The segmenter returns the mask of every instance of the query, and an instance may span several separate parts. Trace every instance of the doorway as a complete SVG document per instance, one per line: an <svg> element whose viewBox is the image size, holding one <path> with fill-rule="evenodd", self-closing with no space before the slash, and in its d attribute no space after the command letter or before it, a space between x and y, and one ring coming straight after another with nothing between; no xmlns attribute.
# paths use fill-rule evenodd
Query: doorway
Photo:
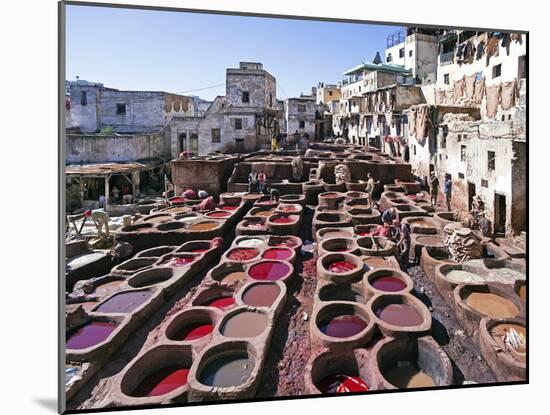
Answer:
<svg viewBox="0 0 550 415"><path fill-rule="evenodd" d="M471 182L467 182L468 205L468 210L471 211L473 207L473 201L474 197L476 194L476 188L475 184Z"/></svg>
<svg viewBox="0 0 550 415"><path fill-rule="evenodd" d="M494 229L495 233L505 234L506 224L506 196L496 193L494 195Z"/></svg>
<svg viewBox="0 0 550 415"><path fill-rule="evenodd" d="M194 133L190 135L190 150L193 154L194 156L198 156L199 149L198 140L198 135Z"/></svg>
<svg viewBox="0 0 550 415"><path fill-rule="evenodd" d="M244 139L236 139L236 152L239 153L244 153Z"/></svg>
<svg viewBox="0 0 550 415"><path fill-rule="evenodd" d="M180 153L186 151L187 144L186 141L186 133L181 133L183 134L179 134L178 141L179 139L179 151Z"/></svg>

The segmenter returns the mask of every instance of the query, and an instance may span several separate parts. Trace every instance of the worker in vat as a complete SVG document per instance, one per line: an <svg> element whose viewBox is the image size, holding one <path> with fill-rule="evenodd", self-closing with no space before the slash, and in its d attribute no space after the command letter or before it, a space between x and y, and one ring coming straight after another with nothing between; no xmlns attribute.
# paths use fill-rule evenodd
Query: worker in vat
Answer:
<svg viewBox="0 0 550 415"><path fill-rule="evenodd" d="M109 235L109 216L107 212L103 209L96 209L91 212L91 218L95 225L98 233L98 237L101 237L103 228L105 228L104 234L108 239Z"/></svg>
<svg viewBox="0 0 550 415"><path fill-rule="evenodd" d="M445 178L444 187L444 192L447 210L447 211L451 211L451 203L452 185L452 181L449 175Z"/></svg>
<svg viewBox="0 0 550 415"><path fill-rule="evenodd" d="M411 243L411 232L409 224L396 219L394 222L394 225L397 229L397 237L398 235L397 246L399 259L402 267L406 269L409 264L409 259Z"/></svg>
<svg viewBox="0 0 550 415"><path fill-rule="evenodd" d="M494 234L491 221L489 220L485 211L484 211L480 213L479 226L483 236L486 237L490 237L488 238L494 239Z"/></svg>
<svg viewBox="0 0 550 415"><path fill-rule="evenodd" d="M392 224L393 220L397 218L397 211L395 207L391 207L391 208L385 210L382 215L382 219L383 223L388 225L388 226Z"/></svg>
<svg viewBox="0 0 550 415"><path fill-rule="evenodd" d="M373 177L371 173L367 173L367 183L365 191L368 195L369 205L370 208L373 208L373 195L375 184L374 178Z"/></svg>
<svg viewBox="0 0 550 415"><path fill-rule="evenodd" d="M430 198L432 206L436 206L437 204L437 199L439 191L439 187L440 185L439 180L435 174L435 172L431 172L430 177Z"/></svg>

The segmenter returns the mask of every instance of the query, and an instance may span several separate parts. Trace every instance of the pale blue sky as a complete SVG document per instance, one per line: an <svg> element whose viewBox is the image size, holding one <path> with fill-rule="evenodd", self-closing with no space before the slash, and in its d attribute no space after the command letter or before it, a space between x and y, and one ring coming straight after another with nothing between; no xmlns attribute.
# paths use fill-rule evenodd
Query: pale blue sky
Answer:
<svg viewBox="0 0 550 415"><path fill-rule="evenodd" d="M82 79L102 83L106 86L126 90L159 90L197 95L210 100L216 96L226 94L224 85L193 92L188 91L225 83L226 67L237 67L239 61L259 61L277 80L277 98L297 96L302 92L307 92L320 81L334 83L340 80L343 72L365 61L372 61L377 50L383 55L387 35L400 29L396 26L233 16L162 11L108 8L68 5L66 17L67 26L66 75L68 80L74 80L77 75Z"/></svg>

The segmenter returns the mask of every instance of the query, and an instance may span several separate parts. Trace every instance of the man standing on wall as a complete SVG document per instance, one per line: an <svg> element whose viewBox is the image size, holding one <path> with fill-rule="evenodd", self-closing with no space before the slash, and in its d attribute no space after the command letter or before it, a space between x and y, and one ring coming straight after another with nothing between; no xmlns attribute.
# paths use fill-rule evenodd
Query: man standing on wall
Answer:
<svg viewBox="0 0 550 415"><path fill-rule="evenodd" d="M437 200L439 189L439 184L440 186L439 180L435 174L435 172L431 172L430 183L430 194L432 207L437 205Z"/></svg>
<svg viewBox="0 0 550 415"><path fill-rule="evenodd" d="M444 191L446 203L447 211L451 211L451 203L452 185L452 181L450 176L448 175L445 180L444 187Z"/></svg>

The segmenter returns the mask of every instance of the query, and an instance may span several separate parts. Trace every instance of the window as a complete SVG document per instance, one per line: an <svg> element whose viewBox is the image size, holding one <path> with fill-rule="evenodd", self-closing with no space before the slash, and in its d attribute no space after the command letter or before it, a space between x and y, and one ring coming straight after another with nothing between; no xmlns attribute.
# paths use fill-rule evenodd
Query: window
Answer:
<svg viewBox="0 0 550 415"><path fill-rule="evenodd" d="M496 155L494 151L488 151L487 154L488 159L488 163L487 165L488 171L494 171L495 169L495 161Z"/></svg>
<svg viewBox="0 0 550 415"><path fill-rule="evenodd" d="M329 91L329 96L332 96L333 95L332 91Z"/></svg>
<svg viewBox="0 0 550 415"><path fill-rule="evenodd" d="M305 121L301 120L303 121L299 121L299 129L304 129L305 127Z"/></svg>
<svg viewBox="0 0 550 415"><path fill-rule="evenodd" d="M81 100L81 105L87 105L87 92L85 91L81 91L80 102Z"/></svg>
<svg viewBox="0 0 550 415"><path fill-rule="evenodd" d="M297 111L300 112L306 112L306 106L303 104L298 104L297 107Z"/></svg>
<svg viewBox="0 0 550 415"><path fill-rule="evenodd" d="M242 94L242 102L244 103L248 103L249 101L249 92L247 91L243 91Z"/></svg>
<svg viewBox="0 0 550 415"><path fill-rule="evenodd" d="M220 129L218 128L213 128L212 131L212 142L216 143L220 143L221 141L221 136Z"/></svg>
<svg viewBox="0 0 550 415"><path fill-rule="evenodd" d="M122 103L118 103L117 105L116 103L116 114L119 115L125 115L126 113L126 104Z"/></svg>
<svg viewBox="0 0 550 415"><path fill-rule="evenodd" d="M488 188L488 180L485 179L481 179L481 187Z"/></svg>
<svg viewBox="0 0 550 415"><path fill-rule="evenodd" d="M458 173L458 176L460 179L464 179L464 174L462 173Z"/></svg>
<svg viewBox="0 0 550 415"><path fill-rule="evenodd" d="M270 107L274 106L272 104L272 95L270 92L269 99L269 105Z"/></svg>
<svg viewBox="0 0 550 415"><path fill-rule="evenodd" d="M416 145L413 145L413 154L416 155Z"/></svg>
<svg viewBox="0 0 550 415"><path fill-rule="evenodd" d="M399 57L402 58L404 57L405 53L405 49L403 48L402 47L399 51Z"/></svg>
<svg viewBox="0 0 550 415"><path fill-rule="evenodd" d="M449 74L444 74L444 84L449 85L450 83Z"/></svg>
<svg viewBox="0 0 550 415"><path fill-rule="evenodd" d="M391 53L388 53L387 57L386 58L387 63L393 62L392 61L392 57Z"/></svg>
<svg viewBox="0 0 550 415"><path fill-rule="evenodd" d="M413 49L409 50L409 52L408 56L411 57L413 56L413 50L411 50Z"/></svg>
<svg viewBox="0 0 550 415"><path fill-rule="evenodd" d="M235 118L235 129L237 130L241 130L242 128L242 119L240 118Z"/></svg>
<svg viewBox="0 0 550 415"><path fill-rule="evenodd" d="M447 125L443 125L442 128L442 133L441 148L444 149L446 148L446 142L449 130Z"/></svg>
<svg viewBox="0 0 550 415"><path fill-rule="evenodd" d="M465 145L461 145L460 150L460 160L464 162L465 160L466 162L466 147Z"/></svg>
<svg viewBox="0 0 550 415"><path fill-rule="evenodd" d="M518 57L518 79L525 78L526 78L527 72L527 64L526 55L523 55Z"/></svg>
<svg viewBox="0 0 550 415"><path fill-rule="evenodd" d="M501 74L501 64L500 64L493 66L492 71L492 78L496 78L500 76Z"/></svg>

